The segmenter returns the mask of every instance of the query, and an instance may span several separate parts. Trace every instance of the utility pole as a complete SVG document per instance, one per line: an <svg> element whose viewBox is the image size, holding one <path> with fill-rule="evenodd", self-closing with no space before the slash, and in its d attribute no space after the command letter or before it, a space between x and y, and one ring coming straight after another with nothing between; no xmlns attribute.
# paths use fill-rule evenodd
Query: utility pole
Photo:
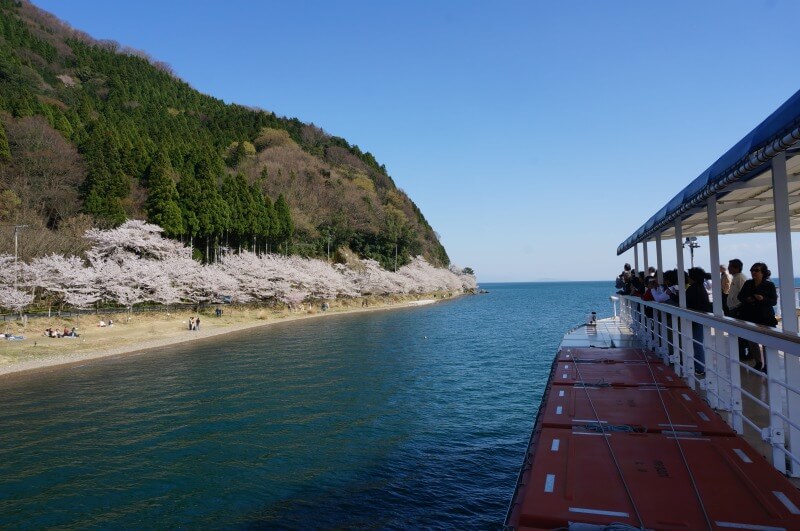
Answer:
<svg viewBox="0 0 800 531"><path fill-rule="evenodd" d="M14 286L16 290L18 283L19 269L17 268L18 254L18 242L20 229L27 227L29 225L14 225L14 245L15 249L14 260L15 269Z"/></svg>
<svg viewBox="0 0 800 531"><path fill-rule="evenodd" d="M697 241L697 237L687 237L683 246L688 245L690 249L690 256L691 268L694 268L694 250L701 246Z"/></svg>
<svg viewBox="0 0 800 531"><path fill-rule="evenodd" d="M28 225L14 225L14 232L15 254L15 265L16 265L18 258L18 239L19 231L20 229L28 227Z"/></svg>
<svg viewBox="0 0 800 531"><path fill-rule="evenodd" d="M330 247L331 235L329 231L327 234L327 259L329 263L330 261Z"/></svg>

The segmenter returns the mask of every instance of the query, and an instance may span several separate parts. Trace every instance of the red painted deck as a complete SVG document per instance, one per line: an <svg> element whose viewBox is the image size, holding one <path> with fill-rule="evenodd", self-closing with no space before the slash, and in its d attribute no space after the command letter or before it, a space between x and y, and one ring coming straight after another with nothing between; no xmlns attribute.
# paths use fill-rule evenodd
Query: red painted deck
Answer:
<svg viewBox="0 0 800 531"><path fill-rule="evenodd" d="M570 429L543 428L533 455L532 466L518 512L519 524L545 528L562 526L571 521L596 524L624 523L649 529L709 529L707 517L713 528L760 529L766 527L800 530L800 493L742 439L734 437L677 437L660 434L600 433Z"/></svg>
<svg viewBox="0 0 800 531"><path fill-rule="evenodd" d="M561 386L551 391L541 415L542 426L548 427L569 428L601 422L609 426L626 426L638 432L682 431L710 435L734 436L736 434L725 421L694 393L685 388L630 387L608 388L598 388L567 386Z"/></svg>
<svg viewBox="0 0 800 531"><path fill-rule="evenodd" d="M640 348L581 348L563 347L558 354L558 360L566 362L571 361L594 362L641 362L662 363L662 358L649 350Z"/></svg>
<svg viewBox="0 0 800 531"><path fill-rule="evenodd" d="M552 371L505 524L514 530L567 528L570 523L604 525L619 522L638 528L676 530L719 529L800 530L800 492L739 436L665 364L651 361L656 355L632 348L576 348L574 338L572 347L561 350Z"/></svg>
<svg viewBox="0 0 800 531"><path fill-rule="evenodd" d="M686 387L685 382L669 367L660 363L589 363L559 362L550 382L556 385L573 385L578 384L616 386L644 386L657 384L668 387Z"/></svg>

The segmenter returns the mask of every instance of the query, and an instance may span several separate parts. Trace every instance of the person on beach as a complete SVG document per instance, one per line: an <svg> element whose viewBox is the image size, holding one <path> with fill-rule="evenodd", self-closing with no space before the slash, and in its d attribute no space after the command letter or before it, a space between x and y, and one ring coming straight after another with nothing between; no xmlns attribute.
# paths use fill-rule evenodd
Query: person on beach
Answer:
<svg viewBox="0 0 800 531"><path fill-rule="evenodd" d="M198 316L195 320L195 330L198 331L200 330L200 317Z"/></svg>
<svg viewBox="0 0 800 531"><path fill-rule="evenodd" d="M775 285L769 280L771 273L766 264L758 261L750 269L752 279L746 281L738 295L738 299L741 303L740 318L753 323L773 327L777 326L777 320L775 316L774 307L777 303L777 291ZM755 369L766 373L767 370L762 346L754 342L749 342L748 349L756 360Z"/></svg>
<svg viewBox="0 0 800 531"><path fill-rule="evenodd" d="M194 318L192 315L190 318L188 327L189 331L195 330L194 329Z"/></svg>

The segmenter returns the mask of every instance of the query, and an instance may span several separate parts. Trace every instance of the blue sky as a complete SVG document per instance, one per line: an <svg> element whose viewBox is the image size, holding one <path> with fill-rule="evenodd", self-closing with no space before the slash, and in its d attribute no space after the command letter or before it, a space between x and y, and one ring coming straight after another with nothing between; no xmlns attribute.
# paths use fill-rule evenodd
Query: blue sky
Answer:
<svg viewBox="0 0 800 531"><path fill-rule="evenodd" d="M276 2L187 0L119 2L92 0L35 0L35 4L97 38L116 40L170 64L177 75L201 91L229 102L255 106L317 125L373 154L420 208L439 235L454 263L475 268L480 282L613 278L633 253L617 257L615 247L752 128L800 88L800 73L793 58L800 4L792 0L735 0L700 2L552 2L308 1ZM776 259L770 236L722 239L722 258L734 252L746 262ZM665 264L674 265L674 242L665 242ZM706 244L696 253L696 263L708 266Z"/></svg>

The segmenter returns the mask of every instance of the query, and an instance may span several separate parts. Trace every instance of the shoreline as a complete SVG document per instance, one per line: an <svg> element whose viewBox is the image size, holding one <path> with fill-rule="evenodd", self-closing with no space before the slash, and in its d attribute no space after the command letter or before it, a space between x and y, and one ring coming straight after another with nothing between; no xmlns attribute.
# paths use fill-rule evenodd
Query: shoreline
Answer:
<svg viewBox="0 0 800 531"><path fill-rule="evenodd" d="M0 341L0 358L11 356L12 360L0 359L0 382L17 377L24 377L92 362L98 360L133 355L160 348L213 338L265 326L335 315L343 315L423 306L458 297L463 294L455 294L438 298L412 299L395 301L382 299L369 306L351 306L345 301L333 301L329 310L320 312L315 308L299 312L283 311L268 315L268 311L262 309L246 310L225 308L237 315L235 322L218 323L216 318L206 314L201 314L201 330L190 332L186 326L190 313L166 314L168 320L163 320L163 315L147 316L143 319L137 314L137 322L117 325L100 329L95 333L93 327L88 327L92 339L100 334L119 336L108 338L95 347L86 346L86 330L79 330L83 337L58 339L35 335L31 326L25 340L18 342ZM139 339L140 334L153 332L158 326L161 337L150 339ZM68 321L62 319L52 318L38 323L47 326L52 321ZM29 351L38 348L39 341L47 351L39 353ZM70 350L70 345L84 347L79 351ZM26 356L12 359L15 352Z"/></svg>

